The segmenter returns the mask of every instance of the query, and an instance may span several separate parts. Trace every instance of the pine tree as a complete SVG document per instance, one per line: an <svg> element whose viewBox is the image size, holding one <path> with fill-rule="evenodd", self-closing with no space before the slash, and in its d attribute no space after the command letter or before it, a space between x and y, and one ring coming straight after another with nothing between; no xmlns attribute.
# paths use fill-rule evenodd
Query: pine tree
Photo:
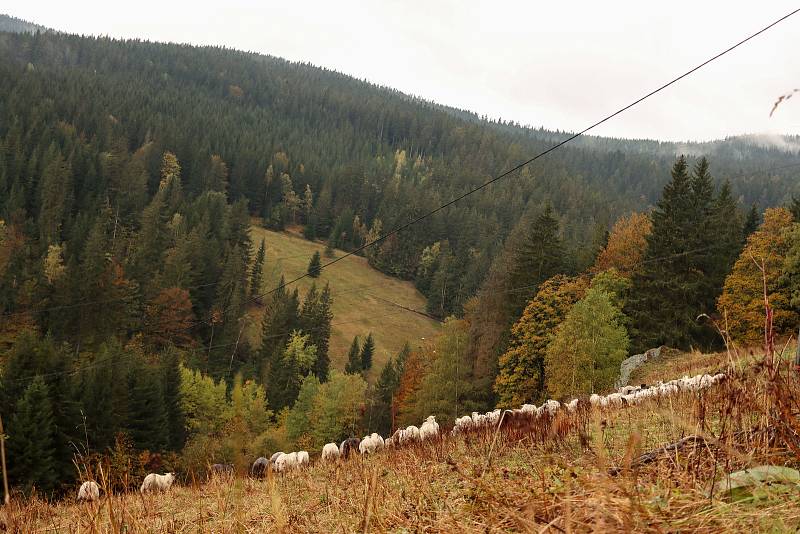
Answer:
<svg viewBox="0 0 800 534"><path fill-rule="evenodd" d="M749 209L743 225L742 236L742 243L744 244L749 236L758 229L761 223L761 216L756 203L753 203Z"/></svg>
<svg viewBox="0 0 800 534"><path fill-rule="evenodd" d="M319 251L315 251L310 260L307 271L308 275L314 278L320 277L321 272L321 259Z"/></svg>
<svg viewBox="0 0 800 534"><path fill-rule="evenodd" d="M284 276L282 276L277 290L273 292L266 304L264 317L262 323L261 347L259 351L256 367L261 373L262 383L267 384L272 373L272 368L279 362L290 333L299 327L298 306L298 294L296 289L290 294L286 292ZM271 399L275 389L268 386L267 391L270 398L270 405L274 407Z"/></svg>
<svg viewBox="0 0 800 534"><path fill-rule="evenodd" d="M360 345L358 336L355 336L352 341L350 349L349 348L347 363L345 369L345 374L354 374L359 373L362 369L362 363L360 355Z"/></svg>
<svg viewBox="0 0 800 534"><path fill-rule="evenodd" d="M563 244L559 236L559 224L553 211L552 206L548 204L542 213L537 216L530 224L526 235L516 252L509 281L512 288L519 288L519 291L507 295L507 301L511 308L512 316L517 317L524 307L527 299L534 295L539 285L549 278L561 272L564 268L565 264Z"/></svg>
<svg viewBox="0 0 800 534"><path fill-rule="evenodd" d="M274 390L269 400L269 404L273 410L279 411L285 407L291 407L297 398L302 382L314 367L316 359L316 346L309 344L309 335L304 335L299 331L293 331L287 343L278 366L273 366L273 372L270 378L270 389Z"/></svg>
<svg viewBox="0 0 800 534"><path fill-rule="evenodd" d="M58 473L56 467L56 431L49 389L42 378L37 375L26 389L17 403L15 411L7 426L8 442L8 461L9 477L12 483L29 490L33 487L46 492L53 490L58 480Z"/></svg>
<svg viewBox="0 0 800 534"><path fill-rule="evenodd" d="M633 277L633 286L626 313L633 321L634 350L641 351L664 344L685 349L693 345L707 346L717 338L708 324L695 321L698 315L712 311L721 285L721 258L724 253L716 242L716 233L723 232L718 214L726 211L715 211L713 188L706 161L701 159L690 176L685 158L681 156L672 167L672 179L665 187L656 208L652 213L653 229L647 240L648 244L641 271Z"/></svg>
<svg viewBox="0 0 800 534"><path fill-rule="evenodd" d="M328 354L331 329L331 323L333 315L331 310L332 300L328 283L320 294L313 283L305 298L299 318L300 328L310 336L310 343L317 347L317 360L315 364L314 373L321 382L326 382L329 373L330 359Z"/></svg>
<svg viewBox="0 0 800 534"><path fill-rule="evenodd" d="M360 356L361 364L361 369L365 371L371 369L373 360L374 352L375 347L373 337L371 331L367 336L363 345L361 348Z"/></svg>
<svg viewBox="0 0 800 534"><path fill-rule="evenodd" d="M263 275L263 267L265 259L265 240L262 239L256 255L255 261L251 270L250 283L250 298L255 299L260 299L261 287Z"/></svg>
<svg viewBox="0 0 800 534"><path fill-rule="evenodd" d="M136 448L151 451L161 451L166 449L169 437L164 398L164 385L162 376L142 362L135 362L129 378L128 389L128 404L130 409L127 427Z"/></svg>
<svg viewBox="0 0 800 534"><path fill-rule="evenodd" d="M790 203L788 208L795 222L800 222L800 198L798 198L793 195Z"/></svg>
<svg viewBox="0 0 800 534"><path fill-rule="evenodd" d="M181 390L180 359L175 349L167 349L162 356L161 366L163 370L164 402L168 432L167 449L174 451L179 451L183 448L186 439L185 430L185 418L181 406Z"/></svg>

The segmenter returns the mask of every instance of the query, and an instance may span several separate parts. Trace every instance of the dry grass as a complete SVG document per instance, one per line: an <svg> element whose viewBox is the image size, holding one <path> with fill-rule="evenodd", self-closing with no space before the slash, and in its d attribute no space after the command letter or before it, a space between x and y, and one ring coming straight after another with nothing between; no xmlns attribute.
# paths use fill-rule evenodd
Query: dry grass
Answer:
<svg viewBox="0 0 800 534"><path fill-rule="evenodd" d="M415 310L425 310L426 300L411 283L387 276L370 267L364 257L350 256L324 271L316 281L318 287L330 284L334 300L333 312L334 316L330 347L331 363L336 368L343 369L351 342L355 335L364 336L369 332L373 332L376 348L371 377L377 376L388 358L400 351L406 341L417 347L421 339L433 337L439 330L439 323L422 315L400 308L397 304ZM256 249L264 237L266 244L266 259L264 269L263 292L276 287L282 274L289 280L306 273L309 260L315 251L324 252L325 246L288 233L274 232L253 225L250 236ZM256 347L260 344L260 326L264 308L254 308L251 312L251 321L246 335ZM314 279L306 278L296 284L302 296L307 291ZM336 256L345 254L337 249ZM323 263L327 260L323 255Z"/></svg>
<svg viewBox="0 0 800 534"><path fill-rule="evenodd" d="M729 378L709 391L682 394L611 412L583 410L574 415L558 414L554 419L499 432L493 449L491 431L400 450L384 451L372 457L330 465L316 463L307 470L260 481L239 478L173 488L169 494L143 497L136 494L106 496L98 505L83 505L68 501L51 504L38 500L16 501L1 516L10 532L469 532L633 532L693 532L794 531L800 528L800 491L783 486L763 487L752 498L734 501L708 492L726 473L749 466L771 464L797 466L800 455L798 404L800 384L796 371L786 364L775 368L761 362L744 371L730 373ZM688 436L698 437L688 446L659 455L660 446ZM636 460L643 451L655 452L652 463Z"/></svg>

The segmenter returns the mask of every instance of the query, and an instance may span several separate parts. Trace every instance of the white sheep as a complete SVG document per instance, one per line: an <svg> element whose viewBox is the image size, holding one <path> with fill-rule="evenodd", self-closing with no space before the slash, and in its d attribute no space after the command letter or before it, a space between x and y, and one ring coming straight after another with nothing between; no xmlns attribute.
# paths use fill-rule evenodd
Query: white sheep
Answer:
<svg viewBox="0 0 800 534"><path fill-rule="evenodd" d="M567 411L571 413L576 411L578 407L579 399L575 398L577 399L574 399L568 403L566 405Z"/></svg>
<svg viewBox="0 0 800 534"><path fill-rule="evenodd" d="M382 450L385 446L385 442L384 438L377 433L373 432L370 437L375 444L375 450L378 451Z"/></svg>
<svg viewBox="0 0 800 534"><path fill-rule="evenodd" d="M175 480L175 473L167 473L166 475L162 475L151 473L146 476L140 489L141 494L150 491L167 491L171 487Z"/></svg>
<svg viewBox="0 0 800 534"><path fill-rule="evenodd" d="M555 414L559 409L561 405L557 400L548 399L542 406L539 410L539 413L547 412L551 416Z"/></svg>
<svg viewBox="0 0 800 534"><path fill-rule="evenodd" d="M294 468L298 466L298 454L295 452L287 454L283 454L278 457L275 462L275 472L282 472L287 471Z"/></svg>
<svg viewBox="0 0 800 534"><path fill-rule="evenodd" d="M310 459L308 451L299 451L297 454L297 467L301 467L310 465Z"/></svg>
<svg viewBox="0 0 800 534"><path fill-rule="evenodd" d="M335 443L328 443L323 447L322 452L321 459L324 461L333 461L339 458L339 446Z"/></svg>
<svg viewBox="0 0 800 534"><path fill-rule="evenodd" d="M434 438L439 435L439 424L435 421L435 417L431 414L422 425L419 432L420 436L420 440L423 441Z"/></svg>
<svg viewBox="0 0 800 534"><path fill-rule="evenodd" d="M377 445L375 440L370 436L365 436L359 444L359 451L362 455L369 454L373 454L376 450Z"/></svg>
<svg viewBox="0 0 800 534"><path fill-rule="evenodd" d="M590 395L589 401L591 406L594 407L599 407L601 404L602 397L599 395L594 393Z"/></svg>
<svg viewBox="0 0 800 534"><path fill-rule="evenodd" d="M78 494L78 500L83 501L94 501L99 499L100 488L96 482L92 481L83 482L79 489Z"/></svg>
<svg viewBox="0 0 800 534"><path fill-rule="evenodd" d="M414 425L409 425L402 433L400 439L400 444L415 442L420 441L420 432L419 428Z"/></svg>

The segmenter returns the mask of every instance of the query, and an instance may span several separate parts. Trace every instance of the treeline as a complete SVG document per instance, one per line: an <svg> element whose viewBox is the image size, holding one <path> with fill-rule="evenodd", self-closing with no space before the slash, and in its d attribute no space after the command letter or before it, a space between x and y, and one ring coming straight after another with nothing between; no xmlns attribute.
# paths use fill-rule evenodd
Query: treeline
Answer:
<svg viewBox="0 0 800 534"><path fill-rule="evenodd" d="M121 147L131 152L152 143L154 153L174 152L185 173L184 192L189 197L224 188L232 201L248 199L248 210L273 228L302 223L308 238L328 239L332 246L349 249L430 210L549 146L547 132L524 129L511 124L488 122L329 71L268 57L227 50L41 33L37 34L0 34L0 95L0 133L5 164L0 175L0 199L13 193L35 199L26 170L33 147L46 130L61 124L86 137L100 153L113 153ZM549 202L558 216L560 233L575 271L589 266L600 235L616 217L654 202L667 178L671 156L663 149L648 151L635 142L593 140L575 148L567 147L480 193L476 194L368 250L371 264L389 274L414 281L429 300L429 312L441 318L463 311L463 306L481 284L502 243L520 218L537 213ZM797 167L760 174L768 163L772 167L798 162L795 154L738 143L717 161L747 203L775 205L796 191ZM147 190L152 196L158 185L151 168ZM760 187L762 176L770 180L770 188Z"/></svg>
<svg viewBox="0 0 800 534"><path fill-rule="evenodd" d="M722 348L724 343L764 345L765 295L766 290L775 339L794 334L800 324L800 201L795 199L785 208L769 208L763 214L754 208L746 209L736 202L730 184L713 180L708 161L700 158L692 167L682 156L673 165L671 177L653 211L622 216L603 239L591 267L580 272L571 268L552 208L546 207L536 216L520 222L507 241L476 297L467 302L463 319L449 319L440 338L406 355L397 377L387 381L390 412L400 425L412 423L432 413L446 421L470 411L542 402L548 398L563 399L610 389L618 378L620 362L630 354L663 345L685 350ZM395 370L391 361L383 375L392 377Z"/></svg>

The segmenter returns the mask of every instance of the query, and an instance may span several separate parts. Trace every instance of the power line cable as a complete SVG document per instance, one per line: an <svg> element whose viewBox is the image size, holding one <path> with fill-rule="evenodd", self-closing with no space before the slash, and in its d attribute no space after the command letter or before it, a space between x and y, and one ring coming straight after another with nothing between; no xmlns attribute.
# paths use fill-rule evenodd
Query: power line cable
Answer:
<svg viewBox="0 0 800 534"><path fill-rule="evenodd" d="M525 161L474 188L427 212L358 247L342 256L324 264L319 268L322 270L335 264L350 256L356 255L361 251L386 239L415 224L420 222L465 198L512 174L533 162L565 145L644 101L734 50L799 12L800 7L783 16L766 26L676 77L627 105L617 110L578 132L555 144ZM284 288L310 275L306 273L280 285L259 296L259 298Z"/></svg>

